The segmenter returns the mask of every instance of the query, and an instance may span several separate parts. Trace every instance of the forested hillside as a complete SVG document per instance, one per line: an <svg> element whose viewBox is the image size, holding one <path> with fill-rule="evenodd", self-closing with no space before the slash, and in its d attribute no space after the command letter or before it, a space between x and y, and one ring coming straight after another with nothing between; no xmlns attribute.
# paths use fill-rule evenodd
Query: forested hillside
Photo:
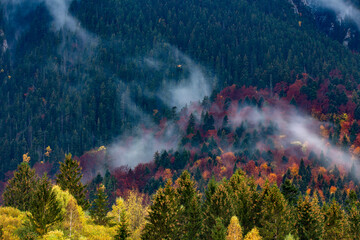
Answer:
<svg viewBox="0 0 360 240"><path fill-rule="evenodd" d="M3 18L1 24L4 33L1 38L5 41L1 61L1 115L0 143L1 173L15 169L23 153L29 152L34 162L45 160L44 152L47 145L54 149L49 161L61 160L67 151L79 155L92 148L111 143L113 139L132 127L139 118L138 111L152 114L154 109L158 109L161 116L170 117L172 106L167 106L158 95L166 83L188 78L191 68L182 57L178 57L172 48L179 49L210 72L210 89L221 89L232 84L254 86L261 88L274 86L279 82L294 83L296 74L305 72L322 81L329 77L330 70L339 69L344 77L343 84L349 88L353 87L352 81L359 78L359 57L318 31L311 18L294 14L290 4L282 0L272 1L229 1L225 4L217 1L169 1L165 2L149 1L89 1L73 1L69 11L80 20L74 28L57 29L45 3L34 5L29 12L15 11L8 2L2 3ZM132 103L136 104L137 108L129 107ZM183 71L176 66L184 65ZM199 96L192 96L196 101Z"/></svg>
<svg viewBox="0 0 360 240"><path fill-rule="evenodd" d="M191 1L126 0L20 1L2 0L0 24L0 183L0 220L0 239L301 239L359 239L360 213L359 163L360 151L360 74L358 2L353 0L347 9L344 1L300 0L211 0Z"/></svg>

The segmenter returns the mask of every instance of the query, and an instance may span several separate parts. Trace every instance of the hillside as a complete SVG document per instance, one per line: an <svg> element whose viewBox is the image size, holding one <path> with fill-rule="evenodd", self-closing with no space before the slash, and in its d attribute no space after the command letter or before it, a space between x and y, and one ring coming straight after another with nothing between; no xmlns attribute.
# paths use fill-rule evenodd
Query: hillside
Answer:
<svg viewBox="0 0 360 240"><path fill-rule="evenodd" d="M208 86L205 91L194 91L186 97L186 101L196 101L216 90L235 84L239 86L274 87L278 82L294 83L296 75L305 72L321 82L328 78L331 71L337 69L343 74L343 85L351 90L359 77L359 57L318 30L310 16L294 14L291 4L282 0L276 0L270 4L266 1L229 1L225 4L215 1L166 1L139 1L135 3L127 1L73 1L70 6L59 0L61 12L57 15L47 2L30 3L26 11L22 11L25 2L20 1L13 7L10 2L2 2L3 18L1 22L3 43L0 103L3 108L0 114L0 166L2 178L7 171L15 169L23 153L29 152L33 163L43 161L57 162L68 152L79 155L93 148L112 143L115 138L134 128L144 115L152 115L155 108L161 117L170 117L172 107L177 106L177 112L184 106L184 102L159 95L173 96L172 86L190 82L201 73ZM47 145L54 151L48 160L44 155ZM68 7L69 11L65 20L61 17ZM192 68L193 64L198 64L197 68ZM335 78L332 83L339 84Z"/></svg>

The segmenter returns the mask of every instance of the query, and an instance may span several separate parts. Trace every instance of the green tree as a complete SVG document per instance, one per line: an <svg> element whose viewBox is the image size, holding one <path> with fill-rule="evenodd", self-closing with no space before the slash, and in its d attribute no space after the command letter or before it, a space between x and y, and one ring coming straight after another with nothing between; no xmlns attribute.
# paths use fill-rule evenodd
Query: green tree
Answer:
<svg viewBox="0 0 360 240"><path fill-rule="evenodd" d="M211 239L214 240L225 240L226 238L226 229L223 224L221 219L220 218L216 218L215 223L216 221L214 228L212 230L211 235Z"/></svg>
<svg viewBox="0 0 360 240"><path fill-rule="evenodd" d="M360 239L360 213L359 208L357 205L353 205L350 210L348 217L349 224L350 230L350 235L351 239Z"/></svg>
<svg viewBox="0 0 360 240"><path fill-rule="evenodd" d="M63 220L63 216L61 206L59 201L57 200L56 195L52 188L52 186L46 174L40 180L36 189L33 194L31 201L31 205L29 217L31 223L35 230L41 235L46 234L49 228L53 225Z"/></svg>
<svg viewBox="0 0 360 240"><path fill-rule="evenodd" d="M101 185L97 188L97 192L94 200L90 209L90 214L96 224L102 225L106 225L109 223L110 217L107 216L108 209L107 208L108 204L107 200L107 196L105 192L105 188L103 184L99 184Z"/></svg>
<svg viewBox="0 0 360 240"><path fill-rule="evenodd" d="M349 231L349 227L348 222L346 218L345 212L341 209L340 205L334 200L333 200L330 206L324 206L325 212L324 236L324 239L333 240L340 239L344 239L348 238Z"/></svg>
<svg viewBox="0 0 360 240"><path fill-rule="evenodd" d="M156 193L152 205L150 206L149 215L146 221L148 221L142 233L141 238L145 240L156 239L180 239L179 232L179 224L178 219L180 208L177 200L178 196L176 190L172 186L170 179L166 184L164 188L160 188Z"/></svg>
<svg viewBox="0 0 360 240"><path fill-rule="evenodd" d="M196 189L195 181L191 180L189 172L184 171L181 175L177 181L178 186L180 186L176 189L180 208L179 217L179 221L182 233L181 239L200 239L200 235L202 231L201 203L200 202L200 193Z"/></svg>
<svg viewBox="0 0 360 240"><path fill-rule="evenodd" d="M261 235L264 236L264 239L284 239L286 235L290 232L292 225L290 214L290 210L285 199L276 185L269 186L268 182L264 188L259 199L261 204L261 209L259 215L259 221L260 225L259 230Z"/></svg>
<svg viewBox="0 0 360 240"><path fill-rule="evenodd" d="M120 222L117 227L117 231L115 237L114 235L114 240L125 240L129 238L130 234L129 225L125 217L120 220Z"/></svg>
<svg viewBox="0 0 360 240"><path fill-rule="evenodd" d="M28 162L22 162L18 167L14 174L13 178L9 180L3 194L4 205L14 207L22 211L26 211L30 210L31 199L37 182L35 175L35 170L31 169Z"/></svg>
<svg viewBox="0 0 360 240"><path fill-rule="evenodd" d="M295 214L295 218L296 222L295 225L297 230L298 236L300 240L313 239L313 240L322 239L323 229L323 224L324 218L322 213L318 204L318 200L316 195L316 193L314 197L310 202L310 197L308 196L299 199L296 207Z"/></svg>
<svg viewBox="0 0 360 240"><path fill-rule="evenodd" d="M296 201L297 202L299 195L299 190L295 185L291 183L290 179L286 179L284 183L281 186L281 192L290 205L295 205Z"/></svg>
<svg viewBox="0 0 360 240"><path fill-rule="evenodd" d="M64 191L69 190L70 194L74 196L80 206L85 210L89 208L89 204L85 197L86 191L86 187L81 182L81 180L83 175L81 171L80 162L72 158L72 156L70 153L65 155L65 161L60 163L60 172L57 176L56 182Z"/></svg>

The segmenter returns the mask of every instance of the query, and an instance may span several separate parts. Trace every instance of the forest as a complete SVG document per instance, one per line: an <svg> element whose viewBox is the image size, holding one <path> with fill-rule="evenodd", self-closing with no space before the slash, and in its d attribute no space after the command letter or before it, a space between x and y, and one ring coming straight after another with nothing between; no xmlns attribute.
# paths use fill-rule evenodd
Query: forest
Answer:
<svg viewBox="0 0 360 240"><path fill-rule="evenodd" d="M0 239L222 239L360 239L360 160L360 62L357 23L351 14L344 21L336 22L338 15L325 5L315 10L313 1L257 0L211 0L191 1L126 0L14 1L1 0L0 8ZM351 1L356 12L359 1ZM334 23L334 31L328 29Z"/></svg>

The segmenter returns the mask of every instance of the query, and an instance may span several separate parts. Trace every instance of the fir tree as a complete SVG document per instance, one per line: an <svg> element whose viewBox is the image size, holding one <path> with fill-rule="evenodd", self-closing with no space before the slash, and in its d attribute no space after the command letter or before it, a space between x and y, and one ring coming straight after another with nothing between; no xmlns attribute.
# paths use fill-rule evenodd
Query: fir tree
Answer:
<svg viewBox="0 0 360 240"><path fill-rule="evenodd" d="M45 173L45 175L41 179L36 189L33 194L31 201L31 205L29 218L32 225L37 232L42 235L48 232L49 227L63 220L63 216L60 204L56 197L56 195L52 188L52 186Z"/></svg>
<svg viewBox="0 0 360 240"><path fill-rule="evenodd" d="M105 192L105 188L103 184L100 184L100 185L97 189L96 197L95 198L90 209L90 214L96 224L103 225L107 225L109 222L110 218L107 216L108 208L107 196Z"/></svg>
<svg viewBox="0 0 360 240"><path fill-rule="evenodd" d="M276 185L270 186L266 184L261 195L259 199L261 203L261 208L259 216L260 230L261 235L264 236L264 239L284 239L284 238L291 228L292 225L290 215L290 210L285 199L281 193Z"/></svg>
<svg viewBox="0 0 360 240"><path fill-rule="evenodd" d="M215 221L216 223L213 229L212 230L211 235L211 239L214 240L225 240L226 236L226 229L223 224L221 219L219 218L218 217Z"/></svg>
<svg viewBox="0 0 360 240"><path fill-rule="evenodd" d="M27 161L21 163L18 167L17 171L14 172L14 177L8 181L7 185L4 191L3 196L4 205L16 208L22 211L26 211L30 210L31 199L37 182L35 175L35 170L31 169Z"/></svg>
<svg viewBox="0 0 360 240"><path fill-rule="evenodd" d="M299 194L299 190L295 185L291 183L290 179L286 179L284 183L281 186L281 192L290 205L295 205L298 199Z"/></svg>
<svg viewBox="0 0 360 240"><path fill-rule="evenodd" d="M321 212L316 194L315 193L315 197L310 201L310 197L306 196L304 199L300 198L297 204L295 215L296 221L295 225L297 230L298 236L300 240L312 239L314 240L318 239L322 239L323 229L323 216Z"/></svg>
<svg viewBox="0 0 360 240"><path fill-rule="evenodd" d="M226 240L241 240L243 239L243 235L241 226L240 226L238 218L235 216L233 216L230 221L230 223L228 227Z"/></svg>
<svg viewBox="0 0 360 240"><path fill-rule="evenodd" d="M141 238L145 240L158 239L179 239L179 224L178 219L180 208L177 200L178 196L175 190L172 186L170 179L166 184L164 188L160 188L156 193L154 197L153 203L150 207L148 219L142 234Z"/></svg>
<svg viewBox="0 0 360 240"><path fill-rule="evenodd" d="M126 220L127 219L121 219L121 220L117 227L117 231L115 237L114 235L114 240L124 240L128 239L130 235L129 225Z"/></svg>
<svg viewBox="0 0 360 240"><path fill-rule="evenodd" d="M80 162L72 158L72 154L66 154L64 162L60 162L60 172L57 176L56 182L60 186L63 191L67 190L74 196L78 203L84 210L88 209L89 205L85 195L86 193L86 187L81 182L83 174L81 172Z"/></svg>
<svg viewBox="0 0 360 240"><path fill-rule="evenodd" d="M177 190L178 200L181 207L180 215L179 220L182 230L182 235L181 239L199 239L202 228L201 208L200 199L200 193L196 189L195 182L190 179L190 174L185 170L177 181L177 184L180 186L175 190Z"/></svg>
<svg viewBox="0 0 360 240"><path fill-rule="evenodd" d="M333 200L332 204L329 206L324 206L325 212L324 239L331 240L341 239L345 239L348 238L349 231L349 227L348 222L346 218L345 213L341 208L339 204Z"/></svg>
<svg viewBox="0 0 360 240"><path fill-rule="evenodd" d="M360 213L359 208L357 205L353 205L350 210L348 217L349 224L350 230L350 235L351 239L360 239Z"/></svg>

